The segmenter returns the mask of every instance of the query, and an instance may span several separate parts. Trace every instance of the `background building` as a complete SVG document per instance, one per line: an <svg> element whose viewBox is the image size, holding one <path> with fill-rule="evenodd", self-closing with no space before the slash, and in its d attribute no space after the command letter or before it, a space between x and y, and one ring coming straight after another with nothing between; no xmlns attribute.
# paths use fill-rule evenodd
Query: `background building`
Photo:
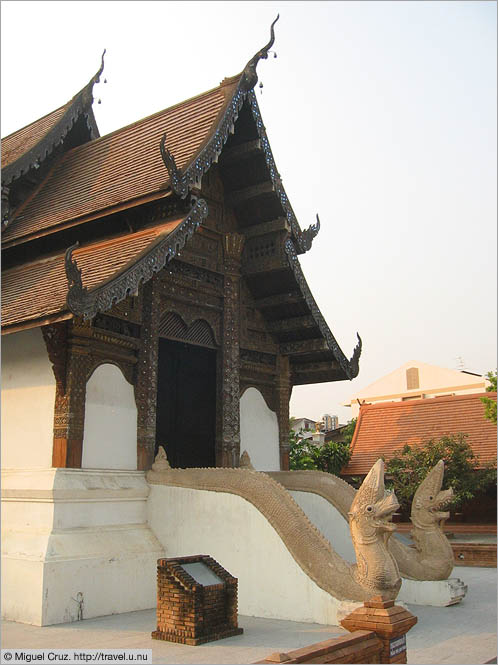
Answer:
<svg viewBox="0 0 498 665"><path fill-rule="evenodd" d="M344 403L345 406L351 406L351 418L358 417L360 404L374 404L382 402L394 402L460 395L484 392L489 383L483 376L463 370L452 370L412 360L352 395L349 401Z"/></svg>
<svg viewBox="0 0 498 665"><path fill-rule="evenodd" d="M324 429L325 431L332 430L337 428L339 424L339 420L337 415L332 416L328 414L324 414L322 418L322 420L324 424Z"/></svg>

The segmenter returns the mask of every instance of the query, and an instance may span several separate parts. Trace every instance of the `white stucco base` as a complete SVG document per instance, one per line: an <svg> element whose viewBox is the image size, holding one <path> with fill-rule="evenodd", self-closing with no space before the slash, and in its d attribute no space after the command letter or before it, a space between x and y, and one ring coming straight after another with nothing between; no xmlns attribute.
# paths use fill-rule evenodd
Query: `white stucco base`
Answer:
<svg viewBox="0 0 498 665"><path fill-rule="evenodd" d="M239 612L244 615L335 625L337 621L337 612L340 602L321 589L306 575L293 558L276 532L266 519L254 506L244 499L233 494L160 485L152 485L148 501L148 518L150 526L163 546L168 557L201 554L209 554L238 579L238 602Z"/></svg>
<svg viewBox="0 0 498 665"><path fill-rule="evenodd" d="M78 620L78 593L82 594L83 619L155 607L156 601L156 560L164 555L164 550L146 523L146 503L149 489L142 472L112 471L105 470L42 469L38 470L7 470L2 473L2 617L39 626Z"/></svg>
<svg viewBox="0 0 498 665"><path fill-rule="evenodd" d="M419 605L425 605L441 607L457 604L465 597L467 590L467 586L458 578L450 578L446 580L436 581L421 581L406 579L403 578L402 585L398 596L399 600L412 604Z"/></svg>
<svg viewBox="0 0 498 665"><path fill-rule="evenodd" d="M250 387L243 394L240 400L240 453L247 451L254 469L261 471L280 471L279 436L278 420L275 413L269 409L262 395L257 389Z"/></svg>

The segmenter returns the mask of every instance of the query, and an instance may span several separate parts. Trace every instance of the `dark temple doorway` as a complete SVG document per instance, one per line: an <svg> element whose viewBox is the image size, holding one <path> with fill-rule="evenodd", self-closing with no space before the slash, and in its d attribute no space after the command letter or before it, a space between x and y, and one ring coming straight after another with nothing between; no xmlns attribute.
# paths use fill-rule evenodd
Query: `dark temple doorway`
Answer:
<svg viewBox="0 0 498 665"><path fill-rule="evenodd" d="M216 399L216 351L193 345L159 338L158 392L157 400L156 437L156 454L158 446L164 446L170 465L174 468L201 467L215 467Z"/></svg>

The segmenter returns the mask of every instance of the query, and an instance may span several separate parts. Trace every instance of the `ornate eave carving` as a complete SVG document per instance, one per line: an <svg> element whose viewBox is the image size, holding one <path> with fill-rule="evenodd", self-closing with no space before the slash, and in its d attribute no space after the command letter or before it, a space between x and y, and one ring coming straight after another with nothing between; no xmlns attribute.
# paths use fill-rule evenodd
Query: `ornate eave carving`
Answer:
<svg viewBox="0 0 498 665"><path fill-rule="evenodd" d="M170 177L172 190L179 196L185 198L192 187L198 187L203 176L211 166L217 161L230 134L234 132L234 127L243 103L247 99L253 116L273 188L281 204L290 227L293 240L298 254L304 253L310 249L313 239L317 235L320 225L317 214L317 223L302 231L283 187L272 153L255 94L253 89L257 81L256 66L260 59L267 58L269 50L274 42L274 32L273 28L277 17L271 27L271 38L268 44L255 55L247 64L241 75L235 92L213 135L194 161L183 172L178 168L173 155L166 145L166 135L161 139L160 147L162 158Z"/></svg>
<svg viewBox="0 0 498 665"><path fill-rule="evenodd" d="M99 136L97 128L91 107L93 100L93 86L99 82L104 66L104 49L100 68L85 87L69 102L67 110L54 127L30 150L22 155L16 160L2 169L2 182L5 187L26 173L32 168L38 168L41 163L65 138L81 114L87 113L87 124L94 138Z"/></svg>
<svg viewBox="0 0 498 665"><path fill-rule="evenodd" d="M359 359L361 354L362 344L362 340L357 332L358 342L353 352L352 359L348 360L337 343L316 303L302 271L293 242L289 238L285 244L285 250L289 263L313 317L330 350L332 351L341 368L350 380L356 377L359 372Z"/></svg>
<svg viewBox="0 0 498 665"><path fill-rule="evenodd" d="M93 317L98 312L106 311L138 289L139 285L148 281L154 274L160 270L178 254L208 214L208 208L204 200L198 199L194 205L188 215L174 231L154 245L150 250L145 252L137 261L106 282L90 290L82 285L81 270L72 257L72 252L78 247L78 243L67 249L65 259L65 266L68 285L67 305L73 314L80 316L87 320Z"/></svg>

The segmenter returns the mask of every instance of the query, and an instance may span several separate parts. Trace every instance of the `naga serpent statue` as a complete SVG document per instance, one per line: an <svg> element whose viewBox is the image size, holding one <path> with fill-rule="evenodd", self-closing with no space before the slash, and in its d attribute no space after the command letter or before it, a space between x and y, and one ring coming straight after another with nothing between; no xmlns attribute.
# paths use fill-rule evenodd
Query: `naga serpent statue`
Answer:
<svg viewBox="0 0 498 665"><path fill-rule="evenodd" d="M396 538L390 538L388 545L389 551L395 558L402 576L409 579L422 580L447 580L453 570L454 560L452 549L442 529L444 522L449 516L449 512L441 512L453 498L453 489L441 490L444 473L444 463L441 459L433 468L419 486L412 501L411 518L413 525L411 535L416 548L408 547ZM289 490L311 492L320 495L335 507L347 521L351 504L354 502L356 490L341 479L329 473L317 471L281 471L268 474Z"/></svg>
<svg viewBox="0 0 498 665"><path fill-rule="evenodd" d="M267 474L246 468L201 468L169 469L164 451L160 451L156 462L146 476L150 485L163 485L234 494L243 498L253 505L268 521L278 534L297 564L318 586L339 600L364 601L378 594L387 599L395 599L402 584L397 564L386 543L394 528L390 520L399 505L394 495L384 491L384 465L382 459L377 462L368 474L350 506L350 524L359 564L350 564L337 554L328 541L309 520L287 490Z"/></svg>

